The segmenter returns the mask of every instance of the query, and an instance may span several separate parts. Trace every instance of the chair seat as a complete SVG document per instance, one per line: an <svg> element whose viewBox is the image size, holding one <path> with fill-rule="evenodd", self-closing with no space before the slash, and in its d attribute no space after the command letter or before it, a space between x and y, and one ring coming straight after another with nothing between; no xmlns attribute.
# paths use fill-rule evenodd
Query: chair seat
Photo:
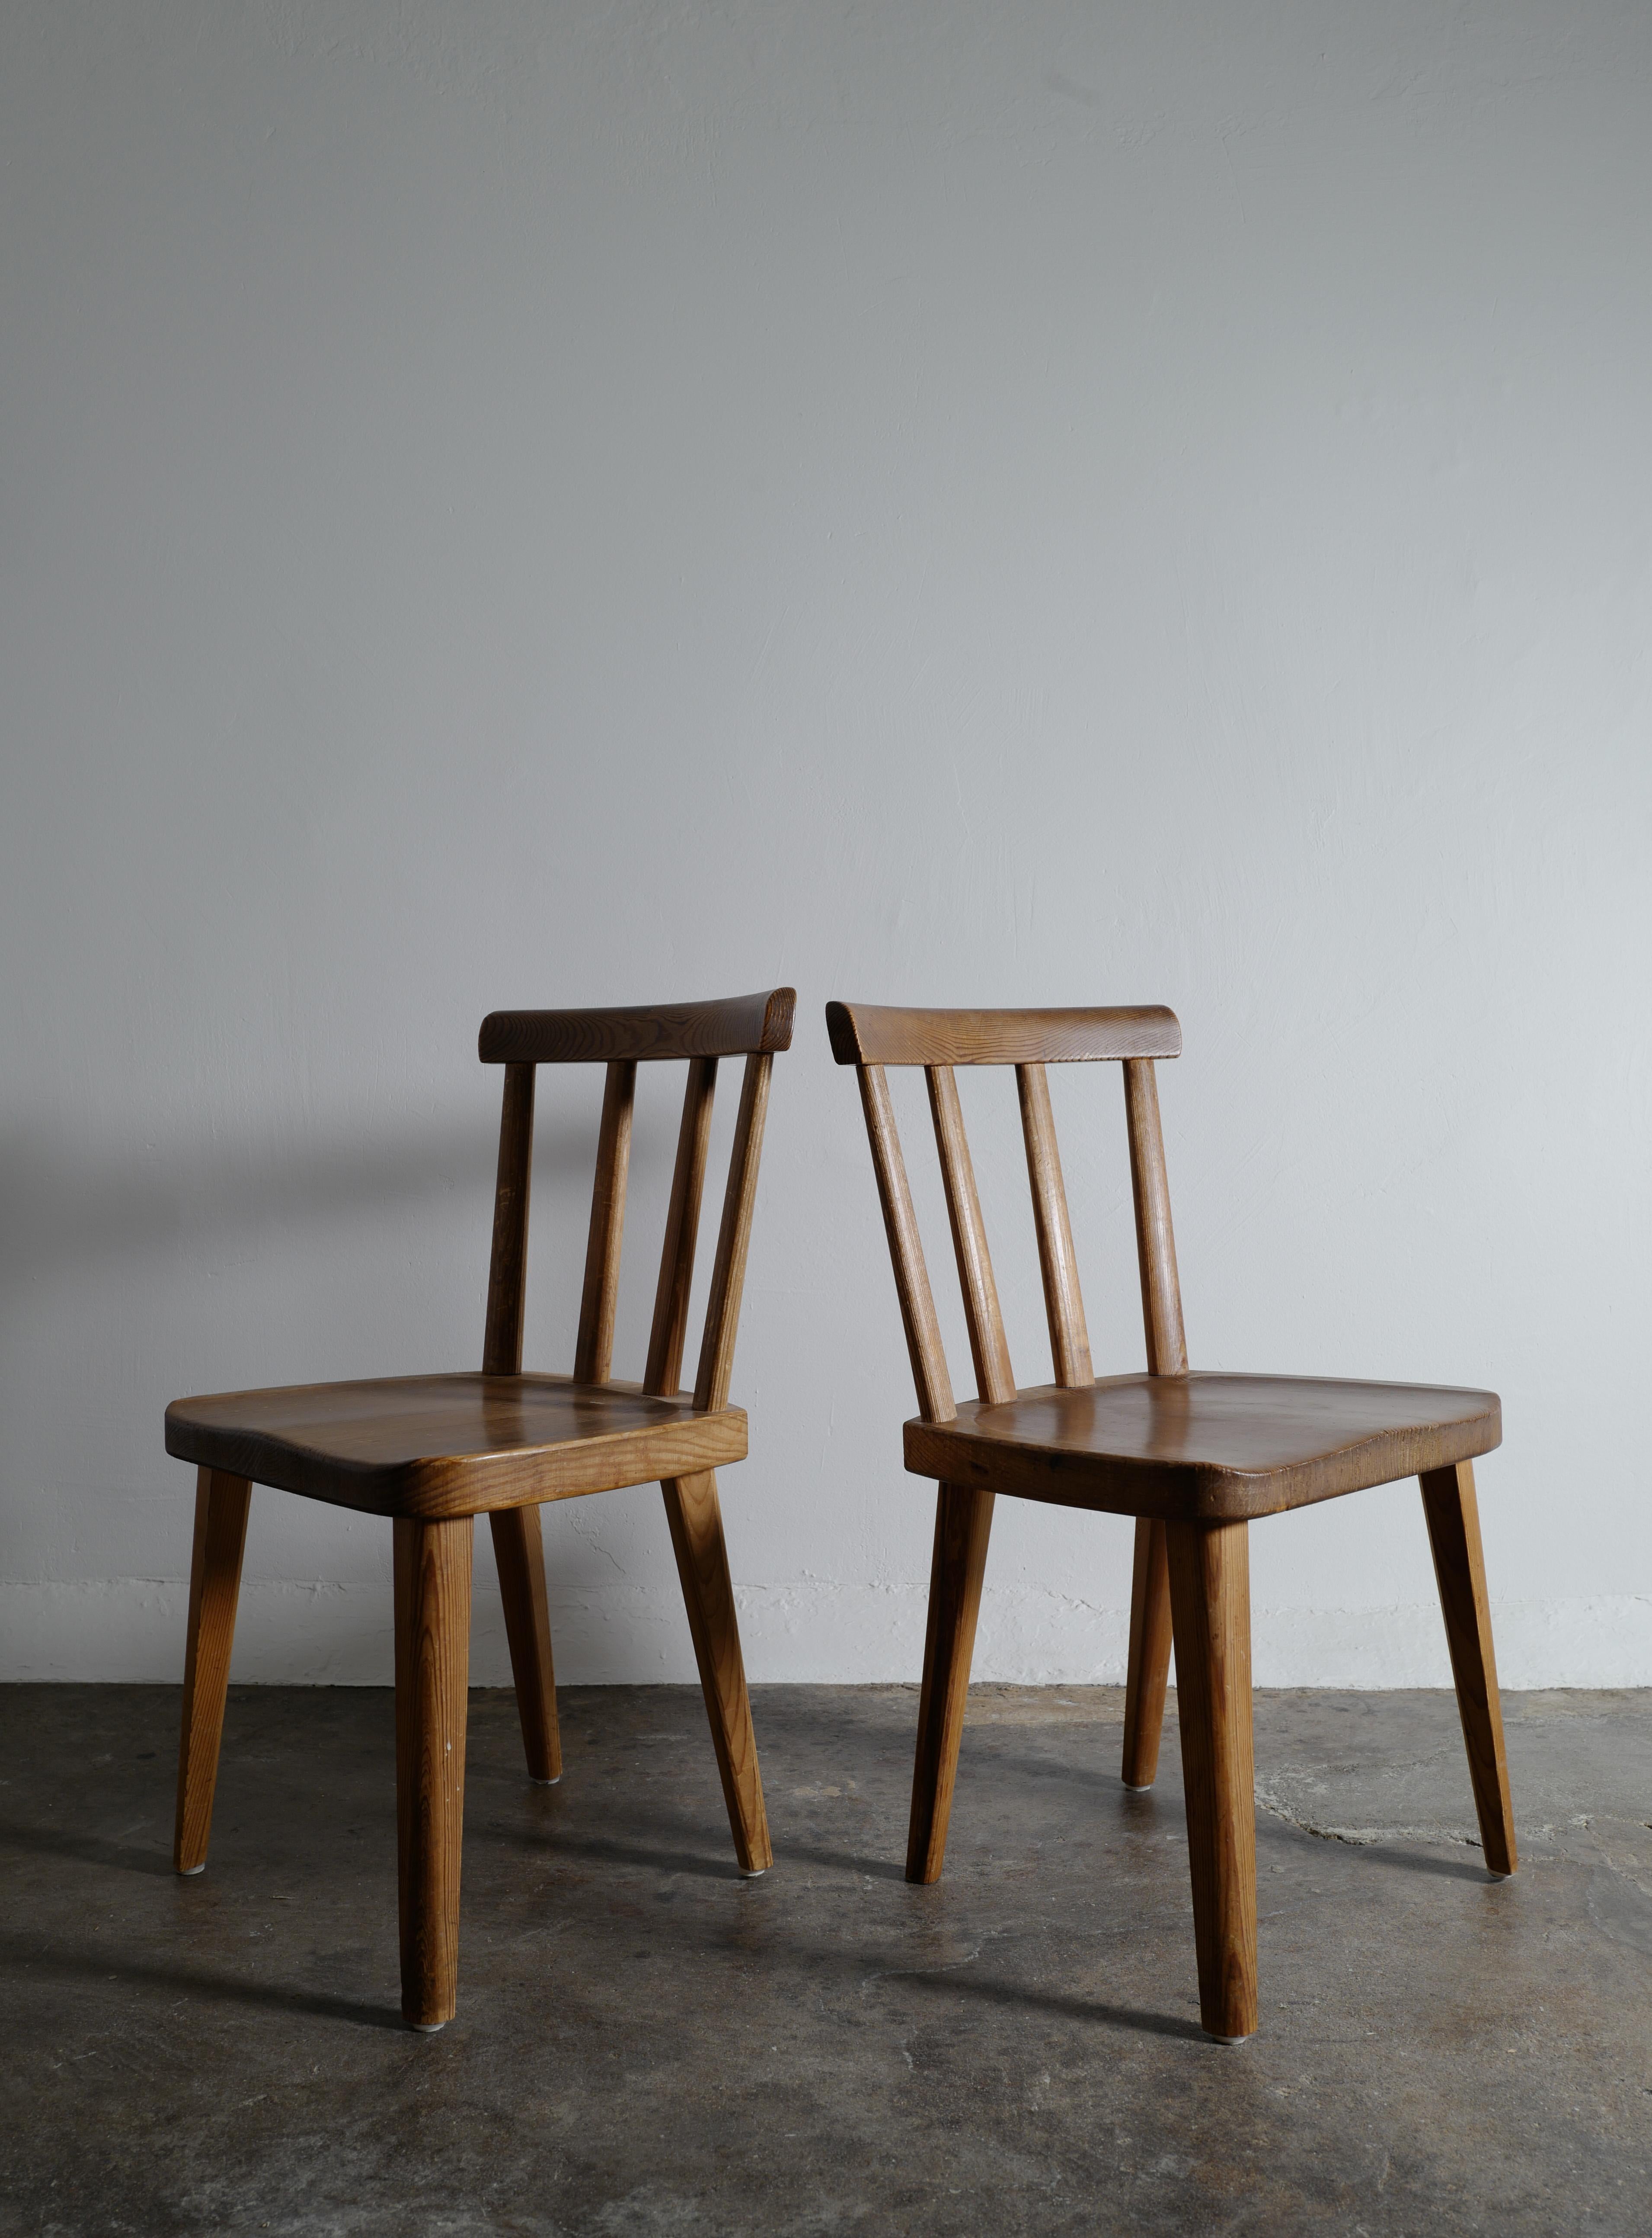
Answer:
<svg viewBox="0 0 1652 2238"><path fill-rule="evenodd" d="M906 1467L913 1473L967 1486L1086 1508L1164 1520L1237 1520L1277 1513L1470 1460L1501 1443L1500 1400L1487 1391L1318 1379L1193 1373L1184 1377L1116 1376L1082 1388L1033 1387L999 1405L964 1401L950 1423L909 1420L905 1427Z"/></svg>
<svg viewBox="0 0 1652 2238"><path fill-rule="evenodd" d="M518 1506L694 1473L738 1461L747 1451L746 1415L740 1407L696 1414L687 1395L650 1396L631 1383L581 1384L553 1375L488 1376L467 1373L249 1391L180 1400L166 1410L166 1450L176 1458L340 1506L376 1513L434 1520Z"/></svg>

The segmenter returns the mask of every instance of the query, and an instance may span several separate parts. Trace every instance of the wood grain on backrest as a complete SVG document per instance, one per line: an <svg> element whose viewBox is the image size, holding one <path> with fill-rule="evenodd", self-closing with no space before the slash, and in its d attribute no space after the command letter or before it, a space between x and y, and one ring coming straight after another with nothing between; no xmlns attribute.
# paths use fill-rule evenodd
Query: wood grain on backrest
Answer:
<svg viewBox="0 0 1652 2238"><path fill-rule="evenodd" d="M790 1046L795 1004L794 990L779 989L748 996L700 1003L620 1009L494 1012L484 1020L479 1037L479 1056L484 1063L645 1061L783 1052Z"/></svg>
<svg viewBox="0 0 1652 2238"><path fill-rule="evenodd" d="M643 1387L652 1395L670 1395L679 1390L719 1056L745 1053L746 1063L694 1397L698 1410L720 1412L727 1403L773 1055L790 1047L794 990L780 989L722 1002L650 1009L494 1013L481 1029L481 1061L505 1063L506 1072L483 1369L496 1375L521 1374L535 1068L540 1062L606 1062L607 1066L574 1374L575 1381L600 1385L610 1379L637 1063L688 1057L688 1075Z"/></svg>
<svg viewBox="0 0 1652 2238"><path fill-rule="evenodd" d="M1177 1056L1181 1051L1180 1027L1173 1011L1162 1006L1018 1010L935 1010L833 1003L826 1006L826 1023L834 1056L839 1063L919 1065L1017 1064Z"/></svg>
<svg viewBox="0 0 1652 2238"><path fill-rule="evenodd" d="M1045 1065L1052 1062L1122 1061L1149 1374L1180 1376L1187 1366L1153 1060L1180 1055L1182 1034L1174 1013L1163 1006L1003 1011L919 1010L832 1003L826 1012L836 1061L856 1066L921 1414L929 1421L952 1420L956 1410L884 1069L887 1063L925 1067L979 1395L986 1404L1004 1404L1016 1390L953 1069L958 1064L1015 1067L1055 1379L1065 1388L1084 1387L1095 1381Z"/></svg>

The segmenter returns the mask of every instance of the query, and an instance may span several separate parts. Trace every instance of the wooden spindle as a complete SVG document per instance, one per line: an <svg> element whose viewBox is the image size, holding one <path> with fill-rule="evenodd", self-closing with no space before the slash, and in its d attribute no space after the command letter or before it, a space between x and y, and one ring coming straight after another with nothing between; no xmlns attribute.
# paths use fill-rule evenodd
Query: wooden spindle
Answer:
<svg viewBox="0 0 1652 2238"><path fill-rule="evenodd" d="M1123 1066L1133 1198L1149 1374L1171 1376L1186 1374L1187 1361L1167 1178L1153 1063L1151 1059L1127 1060Z"/></svg>
<svg viewBox="0 0 1652 2238"><path fill-rule="evenodd" d="M671 1394L679 1387L707 1157L718 1060L713 1057L690 1061L643 1389L652 1394Z"/></svg>
<svg viewBox="0 0 1652 2238"><path fill-rule="evenodd" d="M953 1069L949 1065L926 1067L926 1078L979 1398L990 1404L1005 1403L1017 1395Z"/></svg>
<svg viewBox="0 0 1652 2238"><path fill-rule="evenodd" d="M890 1247L902 1317L922 1418L937 1423L955 1420L957 1411L884 1068L880 1063L856 1066L878 1188Z"/></svg>
<svg viewBox="0 0 1652 2238"><path fill-rule="evenodd" d="M1045 1068L1041 1063L1018 1065L1017 1080L1056 1383L1069 1388L1092 1386L1094 1374Z"/></svg>
<svg viewBox="0 0 1652 2238"><path fill-rule="evenodd" d="M522 1361L527 1255L536 1068L529 1063L506 1066L482 1368L483 1374L512 1375L520 1374Z"/></svg>
<svg viewBox="0 0 1652 2238"><path fill-rule="evenodd" d="M607 1065L574 1376L576 1382L605 1383L610 1375L631 1137L636 1068L635 1060L617 1060Z"/></svg>
<svg viewBox="0 0 1652 2238"><path fill-rule="evenodd" d="M700 1412L717 1412L727 1404L773 1065L773 1055L762 1051L747 1056L709 1297L693 1404Z"/></svg>

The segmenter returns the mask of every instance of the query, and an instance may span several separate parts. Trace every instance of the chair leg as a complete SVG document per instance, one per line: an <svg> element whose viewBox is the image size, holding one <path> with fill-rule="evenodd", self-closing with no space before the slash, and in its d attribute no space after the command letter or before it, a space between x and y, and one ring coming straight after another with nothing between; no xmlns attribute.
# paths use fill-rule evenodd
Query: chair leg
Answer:
<svg viewBox="0 0 1652 2238"><path fill-rule="evenodd" d="M401 2010L410 2026L428 2032L441 2027L455 2011L474 1523L470 1517L430 1522L399 1517L395 1520L395 1685Z"/></svg>
<svg viewBox="0 0 1652 2238"><path fill-rule="evenodd" d="M1421 1475L1421 1486L1486 1865L1499 1877L1510 1875L1516 1870L1517 1856L1472 1464L1466 1462Z"/></svg>
<svg viewBox="0 0 1652 2238"><path fill-rule="evenodd" d="M1245 1523L1202 1524L1173 1521L1165 1529L1178 1678L1178 1716L1184 1768L1202 2025L1210 2035L1229 2043L1244 2039L1257 2025L1256 1864L1247 1530Z"/></svg>
<svg viewBox="0 0 1652 2238"><path fill-rule="evenodd" d="M175 1870L187 1876L203 1871L208 1851L251 1485L244 1479L202 1467L198 1473L187 1639L174 1852Z"/></svg>
<svg viewBox="0 0 1652 2238"><path fill-rule="evenodd" d="M554 1784L561 1777L562 1766L545 1578L541 1511L537 1506L493 1512L490 1522L529 1778L537 1784Z"/></svg>
<svg viewBox="0 0 1652 2238"><path fill-rule="evenodd" d="M1122 1769L1121 1777L1125 1786L1138 1791L1151 1788L1156 1777L1171 1654L1172 1626L1164 1523L1141 1517L1136 1524Z"/></svg>
<svg viewBox="0 0 1652 2238"><path fill-rule="evenodd" d="M929 1885L939 1878L943 1866L994 1501L993 1493L944 1483L939 1490L906 1874L907 1881Z"/></svg>
<svg viewBox="0 0 1652 2238"><path fill-rule="evenodd" d="M708 1470L661 1483L662 1493L740 1870L749 1877L760 1875L773 1864L773 1859L735 1607L727 1563L715 1473Z"/></svg>

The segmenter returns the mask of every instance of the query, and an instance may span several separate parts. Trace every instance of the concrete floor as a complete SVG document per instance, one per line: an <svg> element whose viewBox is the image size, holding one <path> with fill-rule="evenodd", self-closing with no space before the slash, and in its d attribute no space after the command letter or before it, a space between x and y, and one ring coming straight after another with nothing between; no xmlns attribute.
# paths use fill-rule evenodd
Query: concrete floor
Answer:
<svg viewBox="0 0 1652 2238"><path fill-rule="evenodd" d="M555 1790L526 1784L508 1695L473 1694L459 2019L430 2039L398 2024L391 1700L377 1691L248 1690L232 1695L210 1866L183 1882L168 1866L177 1697L171 1689L60 1686L3 1689L4 1886L0 2229L44 2238L95 2234L683 2234L1222 2232L1602 2234L1643 2238L1652 2216L1652 1694L1512 1695L1505 1701L1523 1871L1496 1884L1480 1868L1454 1705L1447 1694L1264 1694L1257 1702L1262 2033L1231 2051L1199 2035L1175 1726L1155 1794L1132 1798L1116 1778L1120 1698L1114 1690L976 1690L945 1881L926 1891L901 1880L913 1690L773 1687L755 1700L778 1866L757 1883L736 1877L699 1697L680 1688L568 1691L562 1702L567 1774Z"/></svg>

